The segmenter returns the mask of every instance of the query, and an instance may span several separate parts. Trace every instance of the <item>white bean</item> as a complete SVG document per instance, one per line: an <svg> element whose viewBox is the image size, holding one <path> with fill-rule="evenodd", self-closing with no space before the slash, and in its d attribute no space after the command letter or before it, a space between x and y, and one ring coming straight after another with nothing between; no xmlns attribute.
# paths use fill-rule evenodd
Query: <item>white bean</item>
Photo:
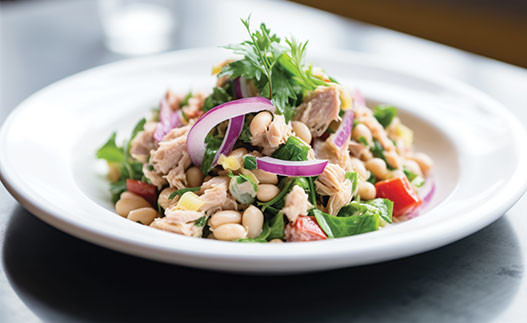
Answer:
<svg viewBox="0 0 527 323"><path fill-rule="evenodd" d="M239 224L241 223L241 215L239 212L231 210L226 210L224 211L220 211L211 216L210 220L209 221L209 225L212 227L218 227L222 225L230 223Z"/></svg>
<svg viewBox="0 0 527 323"><path fill-rule="evenodd" d="M403 161L403 166L404 164L405 169L420 176L422 176L422 174L421 170L419 166L415 161L408 159Z"/></svg>
<svg viewBox="0 0 527 323"><path fill-rule="evenodd" d="M278 178L276 174L265 171L258 169L254 169L256 170L251 170L251 171L256 177L261 184L278 184Z"/></svg>
<svg viewBox="0 0 527 323"><path fill-rule="evenodd" d="M247 232L248 238L254 238L258 236L262 231L264 220L264 215L260 209L252 205L251 205L244 211L242 219L242 224L245 228Z"/></svg>
<svg viewBox="0 0 527 323"><path fill-rule="evenodd" d="M361 199L366 200L370 200L375 198L376 194L376 190L375 186L371 183L366 181L359 181L358 193Z"/></svg>
<svg viewBox="0 0 527 323"><path fill-rule="evenodd" d="M141 208L130 211L127 217L130 220L135 222L139 222L145 225L150 225L157 216L157 211L150 207L143 207L145 208Z"/></svg>
<svg viewBox="0 0 527 323"><path fill-rule="evenodd" d="M270 243L282 243L284 242L280 239L273 239L268 242Z"/></svg>
<svg viewBox="0 0 527 323"><path fill-rule="evenodd" d="M144 199L139 197L140 198L129 198L121 199L116 203L115 207L116 211L119 215L123 217L127 217L130 211L141 208L147 207L151 207L149 203L145 200Z"/></svg>
<svg viewBox="0 0 527 323"><path fill-rule="evenodd" d="M388 171L386 163L382 159L378 158L372 158L365 163L365 165L368 170L373 173L373 174L376 178L381 180L386 178L388 174Z"/></svg>
<svg viewBox="0 0 527 323"><path fill-rule="evenodd" d="M292 129L296 135L298 137L305 142L305 143L310 144L312 139L312 135L309 129L303 122L297 121L293 121L292 124Z"/></svg>
<svg viewBox="0 0 527 323"><path fill-rule="evenodd" d="M400 169L402 165L401 157L394 151L393 150L391 151L386 151L384 154L385 157L388 164L392 166L393 168Z"/></svg>
<svg viewBox="0 0 527 323"><path fill-rule="evenodd" d="M261 201L266 202L271 200L278 195L280 191L278 187L276 185L268 184L259 184L258 187L257 195L257 199Z"/></svg>
<svg viewBox="0 0 527 323"><path fill-rule="evenodd" d="M239 165L243 165L243 160L244 156L248 154L248 150L245 148L241 147L232 151L229 155L229 157L233 157L241 164Z"/></svg>
<svg viewBox="0 0 527 323"><path fill-rule="evenodd" d="M252 136L260 135L261 134L265 133L271 122L273 117L271 113L267 111L263 111L263 112L258 113L252 120L249 126L249 129Z"/></svg>
<svg viewBox="0 0 527 323"><path fill-rule="evenodd" d="M427 155L423 153L416 153L409 157L411 159L415 161L419 166L423 174L426 176L432 167L433 166L433 162L431 158Z"/></svg>
<svg viewBox="0 0 527 323"><path fill-rule="evenodd" d="M358 140L362 137L366 140L368 144L372 143L372 136L371 132L368 127L361 123L359 123L354 127L352 132L352 136L356 141L361 142Z"/></svg>
<svg viewBox="0 0 527 323"><path fill-rule="evenodd" d="M158 199L158 204L164 209L166 209L173 205L177 203L178 198L169 199L170 195L174 192L176 191L176 189L171 187L167 187L160 192Z"/></svg>
<svg viewBox="0 0 527 323"><path fill-rule="evenodd" d="M197 187L201 185L203 180L203 174L201 171L198 167L191 167L187 170L186 174L186 178L188 186L189 187Z"/></svg>
<svg viewBox="0 0 527 323"><path fill-rule="evenodd" d="M366 168L364 164L360 159L354 157L352 158L351 159L351 165L354 171L356 171L359 175L362 180L366 180L369 178L370 174L368 170Z"/></svg>
<svg viewBox="0 0 527 323"><path fill-rule="evenodd" d="M247 233L244 227L239 224L229 223L228 224L224 224L214 229L214 236L217 240L230 241L246 238L247 237Z"/></svg>

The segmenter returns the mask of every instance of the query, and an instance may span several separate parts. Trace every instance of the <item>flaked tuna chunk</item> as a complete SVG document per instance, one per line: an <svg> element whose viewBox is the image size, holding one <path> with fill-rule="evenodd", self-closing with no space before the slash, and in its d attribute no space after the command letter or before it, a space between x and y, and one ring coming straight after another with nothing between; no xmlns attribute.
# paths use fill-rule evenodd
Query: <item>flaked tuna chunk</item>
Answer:
<svg viewBox="0 0 527 323"><path fill-rule="evenodd" d="M299 215L307 215L309 210L314 206L308 201L308 196L303 189L299 185L295 185L287 196L285 201L285 205L281 212L286 215L290 222L295 222Z"/></svg>
<svg viewBox="0 0 527 323"><path fill-rule="evenodd" d="M237 210L237 204L235 200L228 191L228 186L230 181L229 177L225 176L217 176L219 177L214 177L207 181L202 184L200 192L202 193L201 198L204 203L201 209L204 212L208 215L211 215L218 211L225 210Z"/></svg>
<svg viewBox="0 0 527 323"><path fill-rule="evenodd" d="M159 147L151 152L150 157L149 164L144 167L147 171L145 175L153 184L158 186L159 181L158 177L160 176L166 179L172 187L182 188L186 187L185 170L191 165L191 161L186 150L186 138L191 126L187 124L187 126L171 130L159 144Z"/></svg>
<svg viewBox="0 0 527 323"><path fill-rule="evenodd" d="M203 228L202 226L195 226L193 222L187 223L170 223L166 217L162 218L156 218L150 225L151 227L165 231L171 232L187 236L194 237L201 237Z"/></svg>
<svg viewBox="0 0 527 323"><path fill-rule="evenodd" d="M340 107L340 93L336 87L323 87L321 86L314 90L304 101L298 108L294 118L295 120L300 121L307 125L313 137L320 137L326 130L331 122L335 120L338 120Z"/></svg>
<svg viewBox="0 0 527 323"><path fill-rule="evenodd" d="M336 215L342 207L350 202L353 196L352 185L351 181L345 177L345 170L336 164L328 163L323 172L317 179L315 183L317 194L330 196L327 207L328 214Z"/></svg>
<svg viewBox="0 0 527 323"><path fill-rule="evenodd" d="M145 163L151 150L156 149L157 147L157 143L153 136L158 122L151 122L151 121L144 124L144 130L138 133L131 143L130 149L130 153L132 157L141 162Z"/></svg>
<svg viewBox="0 0 527 323"><path fill-rule="evenodd" d="M175 207L177 206L173 206L165 210L165 216L167 220L168 223L185 223L194 222L196 221L204 215L202 212L185 210L180 210Z"/></svg>
<svg viewBox="0 0 527 323"><path fill-rule="evenodd" d="M291 123L286 123L283 115L277 115L275 114L272 121L266 131L262 134L257 135L251 137L251 145L263 148L262 153L265 155L271 155L279 146L281 144L285 143L289 137L292 133Z"/></svg>
<svg viewBox="0 0 527 323"><path fill-rule="evenodd" d="M342 148L337 147L334 143L334 134L331 134L325 141L317 140L314 143L314 150L316 159L329 160L330 162L338 165L346 171L351 171L352 169L351 160L348 148L348 145L344 144Z"/></svg>

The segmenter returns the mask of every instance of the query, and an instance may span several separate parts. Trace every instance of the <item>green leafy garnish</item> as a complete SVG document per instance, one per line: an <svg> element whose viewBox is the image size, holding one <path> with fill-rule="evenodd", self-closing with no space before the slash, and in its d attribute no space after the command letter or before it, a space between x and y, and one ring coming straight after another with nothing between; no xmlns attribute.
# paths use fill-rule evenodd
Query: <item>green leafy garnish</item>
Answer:
<svg viewBox="0 0 527 323"><path fill-rule="evenodd" d="M374 173L370 173L370 175L368 179L367 178L367 182L369 182L375 185L376 181L376 179L375 175L372 174Z"/></svg>
<svg viewBox="0 0 527 323"><path fill-rule="evenodd" d="M207 111L219 105L232 100L233 99L233 95L229 94L225 88L219 87L214 87L212 92L205 100L201 109L201 110L206 112Z"/></svg>
<svg viewBox="0 0 527 323"><path fill-rule="evenodd" d="M385 128L391 123L393 119L397 114L397 110L395 107L387 105L377 105L374 109L374 116L381 125Z"/></svg>
<svg viewBox="0 0 527 323"><path fill-rule="evenodd" d="M103 159L111 163L122 163L123 159L124 159L123 148L117 146L115 141L116 139L116 132L113 133L106 143L96 152L96 157L99 159Z"/></svg>
<svg viewBox="0 0 527 323"><path fill-rule="evenodd" d="M195 226L202 227L206 225L208 220L208 216L203 216L199 218L194 224Z"/></svg>
<svg viewBox="0 0 527 323"><path fill-rule="evenodd" d="M191 91L190 90L181 102L180 101L180 106L183 107L187 105L188 105L189 100L193 95Z"/></svg>
<svg viewBox="0 0 527 323"><path fill-rule="evenodd" d="M205 138L206 148L200 169L204 175L208 174L211 168L215 157L223 141L223 138L214 136L210 134Z"/></svg>
<svg viewBox="0 0 527 323"><path fill-rule="evenodd" d="M368 146L369 144L366 138L362 136L358 138L358 141L363 144L363 145Z"/></svg>
<svg viewBox="0 0 527 323"><path fill-rule="evenodd" d="M329 85L311 74L311 68L304 68L304 59L307 42L303 43L297 42L294 38L286 40L286 46L282 45L279 37L271 33L264 23L257 30L252 31L250 27L250 17L242 21L249 35L250 39L239 44L228 45L224 48L232 50L237 54L242 55L242 59L233 62L223 68L218 76L229 75L232 80L241 76L247 79L253 80L254 85L259 91L261 95L271 99L280 114L284 115L286 122L292 119L299 101L307 91L312 91L317 85Z"/></svg>
<svg viewBox="0 0 527 323"><path fill-rule="evenodd" d="M267 238L268 241L274 239L283 239L284 237L284 230L285 228L284 217L282 213L278 213L278 214L271 218L269 222L270 230L269 235Z"/></svg>
<svg viewBox="0 0 527 323"><path fill-rule="evenodd" d="M248 170L253 170L257 168L257 161L255 156L247 155L243 157L243 160L244 168Z"/></svg>
<svg viewBox="0 0 527 323"><path fill-rule="evenodd" d="M425 182L425 179L417 174L413 172L412 172L405 168L403 171L406 176L411 183L415 188L419 188L423 186Z"/></svg>
<svg viewBox="0 0 527 323"><path fill-rule="evenodd" d="M116 141L116 133L114 132L109 139L96 153L96 157L99 159L103 159L110 163L114 163L119 164L120 175L116 182L110 183L110 191L112 196L112 200L114 203L118 201L120 196L126 189L126 179L131 178L129 179L143 180L142 164L131 157L129 152L130 144L137 134L144 129L145 119L143 118L135 125L129 140L125 141L122 147L117 146Z"/></svg>
<svg viewBox="0 0 527 323"><path fill-rule="evenodd" d="M181 189L177 190L171 194L170 193L169 199L172 199L179 195L182 195L187 192L193 192L198 191L201 189L201 185L200 187L194 187Z"/></svg>
<svg viewBox="0 0 527 323"><path fill-rule="evenodd" d="M287 140L286 143L281 145L272 155L272 157L283 160L298 161L305 161L309 159L307 158L310 147L307 145L300 139L294 136L290 136Z"/></svg>
<svg viewBox="0 0 527 323"><path fill-rule="evenodd" d="M237 242L252 242L263 243L267 242L268 237L270 233L270 229L269 222L267 221L265 221L263 225L261 234L255 238L246 238L235 240Z"/></svg>
<svg viewBox="0 0 527 323"><path fill-rule="evenodd" d="M334 216L323 212L317 209L313 209L312 212L314 215L317 222L323 231L327 234L328 238L338 238L374 231L378 230L380 219L378 214L369 214L353 216L343 217Z"/></svg>
<svg viewBox="0 0 527 323"><path fill-rule="evenodd" d="M372 200L360 202L353 201L341 208L337 215L339 217L344 217L364 215L377 215L381 218L388 223L392 223L393 202L387 199L377 198Z"/></svg>
<svg viewBox="0 0 527 323"><path fill-rule="evenodd" d="M345 178L350 180L350 181L352 184L352 192L355 192L358 184L358 173L356 172L346 172L345 174Z"/></svg>

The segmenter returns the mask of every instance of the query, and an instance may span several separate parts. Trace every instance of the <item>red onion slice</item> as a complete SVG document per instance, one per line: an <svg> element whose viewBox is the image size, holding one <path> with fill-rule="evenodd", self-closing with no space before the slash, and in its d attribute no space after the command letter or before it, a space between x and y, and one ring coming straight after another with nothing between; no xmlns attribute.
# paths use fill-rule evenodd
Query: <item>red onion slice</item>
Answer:
<svg viewBox="0 0 527 323"><path fill-rule="evenodd" d="M164 97L160 104L160 111L159 113L160 121L157 125L154 134L154 138L157 142L162 141L166 134L171 130L184 124L181 120L181 113L179 110L173 111L168 102Z"/></svg>
<svg viewBox="0 0 527 323"><path fill-rule="evenodd" d="M294 161L282 160L270 157L259 157L261 158L256 158L257 168L262 170L284 176L316 176L321 174L329 161L325 160Z"/></svg>
<svg viewBox="0 0 527 323"><path fill-rule="evenodd" d="M420 215L420 211L428 205L432 199L435 192L436 186L433 177L429 176L426 180L424 185L420 188L418 190L418 194L422 201L422 203L419 207L419 208L411 212L410 214L406 215L405 219L408 220L416 217Z"/></svg>
<svg viewBox="0 0 527 323"><path fill-rule="evenodd" d="M243 77L241 76L233 80L234 84L234 93L237 99L238 98L243 98L250 97L249 89L247 87L247 80Z"/></svg>
<svg viewBox="0 0 527 323"><path fill-rule="evenodd" d="M227 128L225 137L213 161L212 165L214 166L219 158L222 154L229 155L242 131L245 119L245 115L241 115L233 118L230 120Z"/></svg>
<svg viewBox="0 0 527 323"><path fill-rule="evenodd" d="M227 102L213 108L206 113L199 119L195 123L190 130L187 137L187 150L194 165L200 166L206 149L205 139L209 132L218 124L226 120L236 118L234 117L243 116L248 113L258 112L264 110L274 112L276 108L272 104L270 100L262 97L252 97L248 98L244 98Z"/></svg>
<svg viewBox="0 0 527 323"><path fill-rule="evenodd" d="M353 126L354 114L352 109L346 110L342 120L333 138L333 142L338 148L342 148L347 142L350 137L352 130Z"/></svg>
<svg viewBox="0 0 527 323"><path fill-rule="evenodd" d="M354 102L357 106L361 106L364 107L366 106L366 102L364 97L362 93L359 89L356 88L352 90L352 94Z"/></svg>

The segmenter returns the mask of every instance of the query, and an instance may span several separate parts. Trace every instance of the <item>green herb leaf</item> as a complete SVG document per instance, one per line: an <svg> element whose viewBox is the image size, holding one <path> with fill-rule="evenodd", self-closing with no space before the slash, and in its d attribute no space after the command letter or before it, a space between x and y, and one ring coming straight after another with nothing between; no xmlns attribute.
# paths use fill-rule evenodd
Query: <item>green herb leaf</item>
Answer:
<svg viewBox="0 0 527 323"><path fill-rule="evenodd" d="M144 126L146 122L146 120L147 119L143 118L136 124L133 130L130 138L129 143L136 137L139 132L144 130Z"/></svg>
<svg viewBox="0 0 527 323"><path fill-rule="evenodd" d="M124 158L123 148L117 146L115 141L116 139L116 132L114 132L108 140L96 153L96 157L99 159L103 159L109 162L115 163L119 163L123 162Z"/></svg>
<svg viewBox="0 0 527 323"><path fill-rule="evenodd" d="M269 241L273 239L283 239L284 237L284 232L285 226L284 217L282 213L281 212L271 218L269 222L270 230L269 236L267 238L268 242Z"/></svg>
<svg viewBox="0 0 527 323"><path fill-rule="evenodd" d="M374 109L374 116L381 125L385 128L391 123L393 119L397 114L397 110L394 106L384 105L377 105Z"/></svg>
<svg viewBox="0 0 527 323"><path fill-rule="evenodd" d="M202 227L206 225L208 220L208 216L203 216L199 218L194 224L195 226Z"/></svg>
<svg viewBox="0 0 527 323"><path fill-rule="evenodd" d="M256 158L255 156L247 155L243 157L243 160L244 168L248 170L253 170L257 168L257 163Z"/></svg>
<svg viewBox="0 0 527 323"><path fill-rule="evenodd" d="M312 212L314 215L317 222L323 231L327 234L328 238L336 238L349 236L369 232L378 230L380 219L378 214L369 214L343 217L333 216L317 209L313 209Z"/></svg>
<svg viewBox="0 0 527 323"><path fill-rule="evenodd" d="M356 172L346 172L345 177L347 179L349 179L352 184L352 192L355 192L358 184L358 173Z"/></svg>
<svg viewBox="0 0 527 323"><path fill-rule="evenodd" d="M310 147L307 145L300 139L294 136L290 136L287 140L285 144L281 145L272 155L272 157L283 160L300 161L305 161L309 159L307 158Z"/></svg>
<svg viewBox="0 0 527 323"><path fill-rule="evenodd" d="M190 90L181 102L180 101L180 106L182 107L187 106L190 98L192 98L193 95L191 91Z"/></svg>
<svg viewBox="0 0 527 323"><path fill-rule="evenodd" d="M364 215L377 215L381 218L388 223L392 223L393 202L387 199L377 198L372 200L359 202L353 201L341 208L337 215L339 217L344 217Z"/></svg>
<svg viewBox="0 0 527 323"><path fill-rule="evenodd" d="M201 110L206 112L214 107L232 100L233 96L228 93L227 90L221 87L214 87L212 93L206 98L202 107Z"/></svg>
<svg viewBox="0 0 527 323"><path fill-rule="evenodd" d="M210 170L215 157L221 145L223 138L214 136L210 134L205 138L206 148L205 153L202 162L200 169L201 169L202 173L206 175Z"/></svg>
<svg viewBox="0 0 527 323"><path fill-rule="evenodd" d="M201 185L200 187L194 187L181 189L174 192L169 196L169 199L173 199L175 197L179 195L182 195L187 192L193 192L198 191L201 189Z"/></svg>
<svg viewBox="0 0 527 323"><path fill-rule="evenodd" d="M247 238L235 240L237 242L250 242L263 243L267 242L267 239L270 233L269 221L265 221L263 225L261 234L255 238Z"/></svg>

